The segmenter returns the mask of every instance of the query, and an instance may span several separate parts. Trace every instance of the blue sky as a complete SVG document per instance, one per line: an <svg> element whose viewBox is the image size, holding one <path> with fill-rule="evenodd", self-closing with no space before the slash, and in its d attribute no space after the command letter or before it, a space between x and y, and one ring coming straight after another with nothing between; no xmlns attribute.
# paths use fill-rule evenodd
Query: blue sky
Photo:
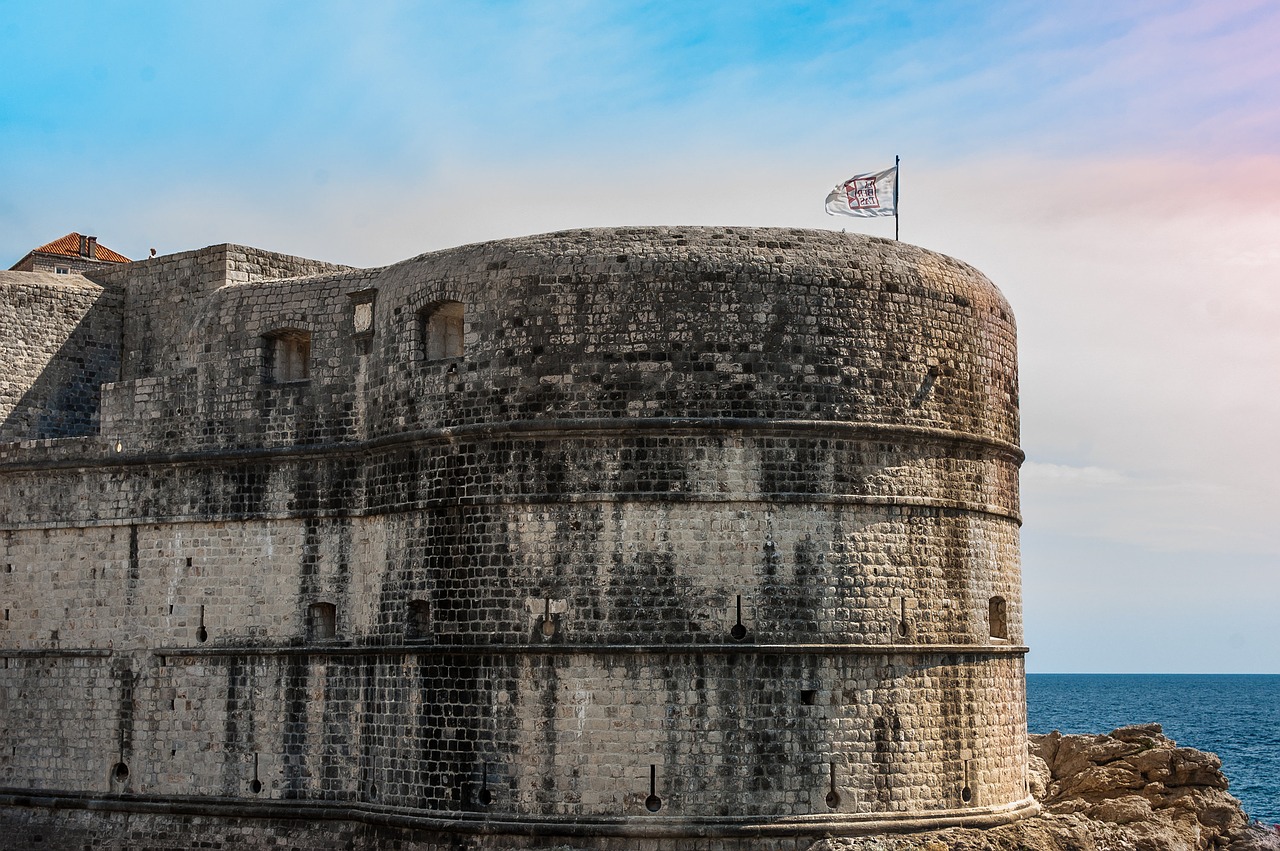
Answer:
<svg viewBox="0 0 1280 851"><path fill-rule="evenodd" d="M1200 2L482 3L0 3L0 261L11 264L32 247L78 229L135 258L229 241L357 265L378 265L455 244L567 227L637 223L788 225L893 234L891 222L828 219L821 200L837 180L903 159L902 239L969 260L1002 287L1018 314L1022 351L1024 570L1031 671L1280 671L1280 449L1278 445L1280 210L1280 7L1268 2Z"/></svg>

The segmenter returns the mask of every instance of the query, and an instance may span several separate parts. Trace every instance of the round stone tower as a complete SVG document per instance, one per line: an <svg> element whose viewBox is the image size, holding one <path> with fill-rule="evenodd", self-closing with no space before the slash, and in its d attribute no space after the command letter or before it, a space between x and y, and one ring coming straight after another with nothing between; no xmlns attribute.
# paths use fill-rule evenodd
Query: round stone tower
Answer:
<svg viewBox="0 0 1280 851"><path fill-rule="evenodd" d="M413 437L415 449L373 484L373 512L417 508L388 520L388 534L414 571L430 628L470 704L463 724L470 761L463 791L441 784L436 805L482 808L488 820L572 824L577 831L672 836L754 836L1007 819L1032 808L1026 783L1025 704L1018 540L1018 400L1014 321L1007 302L983 275L956 260L886 239L801 230L730 228L638 228L563 232L427 254L381 272L374 313L398 345L374 346L367 374L397 378L369 388L368 437L388 443Z"/></svg>

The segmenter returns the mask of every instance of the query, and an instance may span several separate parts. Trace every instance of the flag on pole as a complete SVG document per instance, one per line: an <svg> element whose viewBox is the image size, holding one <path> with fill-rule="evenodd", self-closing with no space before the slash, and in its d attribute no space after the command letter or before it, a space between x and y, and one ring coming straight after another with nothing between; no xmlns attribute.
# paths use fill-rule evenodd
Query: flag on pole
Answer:
<svg viewBox="0 0 1280 851"><path fill-rule="evenodd" d="M859 174L837 185L827 196L825 207L827 214L863 217L896 216L897 206L897 166L879 172Z"/></svg>

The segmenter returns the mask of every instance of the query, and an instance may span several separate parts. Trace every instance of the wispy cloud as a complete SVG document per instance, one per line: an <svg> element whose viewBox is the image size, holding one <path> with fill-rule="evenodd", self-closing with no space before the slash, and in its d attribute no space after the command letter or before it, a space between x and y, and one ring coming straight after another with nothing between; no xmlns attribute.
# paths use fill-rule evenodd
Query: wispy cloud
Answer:
<svg viewBox="0 0 1280 851"><path fill-rule="evenodd" d="M1134 480L1117 471L1091 466L1076 466L1028 461L1021 467L1021 475L1023 482L1046 482L1052 484L1080 485L1098 487L1107 487L1128 484Z"/></svg>

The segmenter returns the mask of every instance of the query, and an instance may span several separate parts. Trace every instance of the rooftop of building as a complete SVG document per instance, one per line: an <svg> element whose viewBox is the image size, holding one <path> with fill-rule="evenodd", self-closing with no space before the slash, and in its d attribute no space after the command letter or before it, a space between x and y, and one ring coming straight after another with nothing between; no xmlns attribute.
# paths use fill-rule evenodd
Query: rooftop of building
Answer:
<svg viewBox="0 0 1280 851"><path fill-rule="evenodd" d="M94 260L105 263L128 263L133 261L123 255L99 243L96 237L81 234L77 232L71 232L55 240L31 250L9 269L15 272L34 255L48 255L58 257L76 258L84 260Z"/></svg>

